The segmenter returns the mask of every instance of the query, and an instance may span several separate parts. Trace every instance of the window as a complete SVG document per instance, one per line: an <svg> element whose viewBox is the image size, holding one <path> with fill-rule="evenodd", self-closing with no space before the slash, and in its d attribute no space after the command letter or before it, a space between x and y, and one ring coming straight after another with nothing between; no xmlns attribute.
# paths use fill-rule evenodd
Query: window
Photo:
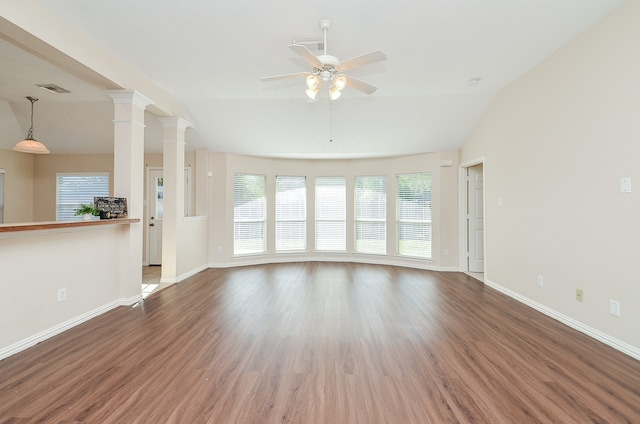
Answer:
<svg viewBox="0 0 640 424"><path fill-rule="evenodd" d="M236 174L234 180L234 255L265 253L266 206L265 183L266 176L260 175Z"/></svg>
<svg viewBox="0 0 640 424"><path fill-rule="evenodd" d="M364 176L355 178L355 251L360 253L381 254L386 254L386 176Z"/></svg>
<svg viewBox="0 0 640 424"><path fill-rule="evenodd" d="M109 197L109 173L84 173L82 174L57 174L56 191L56 221L82 220L82 216L75 216L75 210L79 208L81 204L94 204L94 197Z"/></svg>
<svg viewBox="0 0 640 424"><path fill-rule="evenodd" d="M397 179L398 239L398 255L422 258L431 258L431 230L432 226L431 189L431 175L427 173L410 174L398 175Z"/></svg>
<svg viewBox="0 0 640 424"><path fill-rule="evenodd" d="M306 249L306 181L305 177L288 176L276 176L276 201L275 199L276 215L276 251L298 251Z"/></svg>
<svg viewBox="0 0 640 424"><path fill-rule="evenodd" d="M316 235L316 250L321 251L346 251L346 186L344 177L317 177L315 189Z"/></svg>
<svg viewBox="0 0 640 424"><path fill-rule="evenodd" d="M0 168L0 224L5 222L4 221L4 170Z"/></svg>

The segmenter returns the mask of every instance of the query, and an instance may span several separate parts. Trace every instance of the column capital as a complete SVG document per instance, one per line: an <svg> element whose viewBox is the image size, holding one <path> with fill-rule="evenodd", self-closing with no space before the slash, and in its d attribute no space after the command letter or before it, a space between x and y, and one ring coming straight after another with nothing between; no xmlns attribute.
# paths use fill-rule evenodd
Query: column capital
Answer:
<svg viewBox="0 0 640 424"><path fill-rule="evenodd" d="M110 90L105 92L108 96L112 98L114 104L133 104L143 109L154 102L135 90Z"/></svg>
<svg viewBox="0 0 640 424"><path fill-rule="evenodd" d="M180 117L165 117L161 118L157 118L162 124L164 128L176 128L180 130L184 130L188 128L192 128L193 127L192 123Z"/></svg>

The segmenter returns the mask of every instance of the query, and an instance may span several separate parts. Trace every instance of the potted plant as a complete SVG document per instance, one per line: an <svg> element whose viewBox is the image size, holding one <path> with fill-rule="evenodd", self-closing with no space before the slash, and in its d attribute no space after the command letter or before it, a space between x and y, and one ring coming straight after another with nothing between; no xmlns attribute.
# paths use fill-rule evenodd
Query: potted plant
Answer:
<svg viewBox="0 0 640 424"><path fill-rule="evenodd" d="M76 216L80 216L81 214L85 220L89 220L94 216L99 216L100 212L99 210L92 205L86 204L81 204L79 208L75 210L75 214Z"/></svg>

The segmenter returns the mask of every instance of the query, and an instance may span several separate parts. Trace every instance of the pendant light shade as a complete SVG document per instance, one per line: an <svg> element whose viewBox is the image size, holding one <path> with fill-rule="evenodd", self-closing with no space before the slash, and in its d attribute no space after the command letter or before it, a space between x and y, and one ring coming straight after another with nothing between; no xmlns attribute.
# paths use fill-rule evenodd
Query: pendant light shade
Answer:
<svg viewBox="0 0 640 424"><path fill-rule="evenodd" d="M33 120L34 102L38 101L38 98L28 96L27 98L31 103L31 125L25 140L19 142L14 146L13 150L20 152L36 154L48 154L50 153L46 146L38 141L34 139L33 132Z"/></svg>

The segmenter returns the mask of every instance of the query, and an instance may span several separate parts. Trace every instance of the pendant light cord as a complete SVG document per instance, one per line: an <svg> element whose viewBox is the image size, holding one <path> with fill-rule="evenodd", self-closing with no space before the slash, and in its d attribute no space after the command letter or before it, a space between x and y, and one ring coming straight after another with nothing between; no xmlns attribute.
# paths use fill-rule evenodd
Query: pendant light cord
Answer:
<svg viewBox="0 0 640 424"><path fill-rule="evenodd" d="M34 140L33 133L33 124L34 118L33 120L34 114L34 102L39 100L37 98L31 97L27 97L29 101L30 99L31 105L31 125L27 135L27 140Z"/></svg>

